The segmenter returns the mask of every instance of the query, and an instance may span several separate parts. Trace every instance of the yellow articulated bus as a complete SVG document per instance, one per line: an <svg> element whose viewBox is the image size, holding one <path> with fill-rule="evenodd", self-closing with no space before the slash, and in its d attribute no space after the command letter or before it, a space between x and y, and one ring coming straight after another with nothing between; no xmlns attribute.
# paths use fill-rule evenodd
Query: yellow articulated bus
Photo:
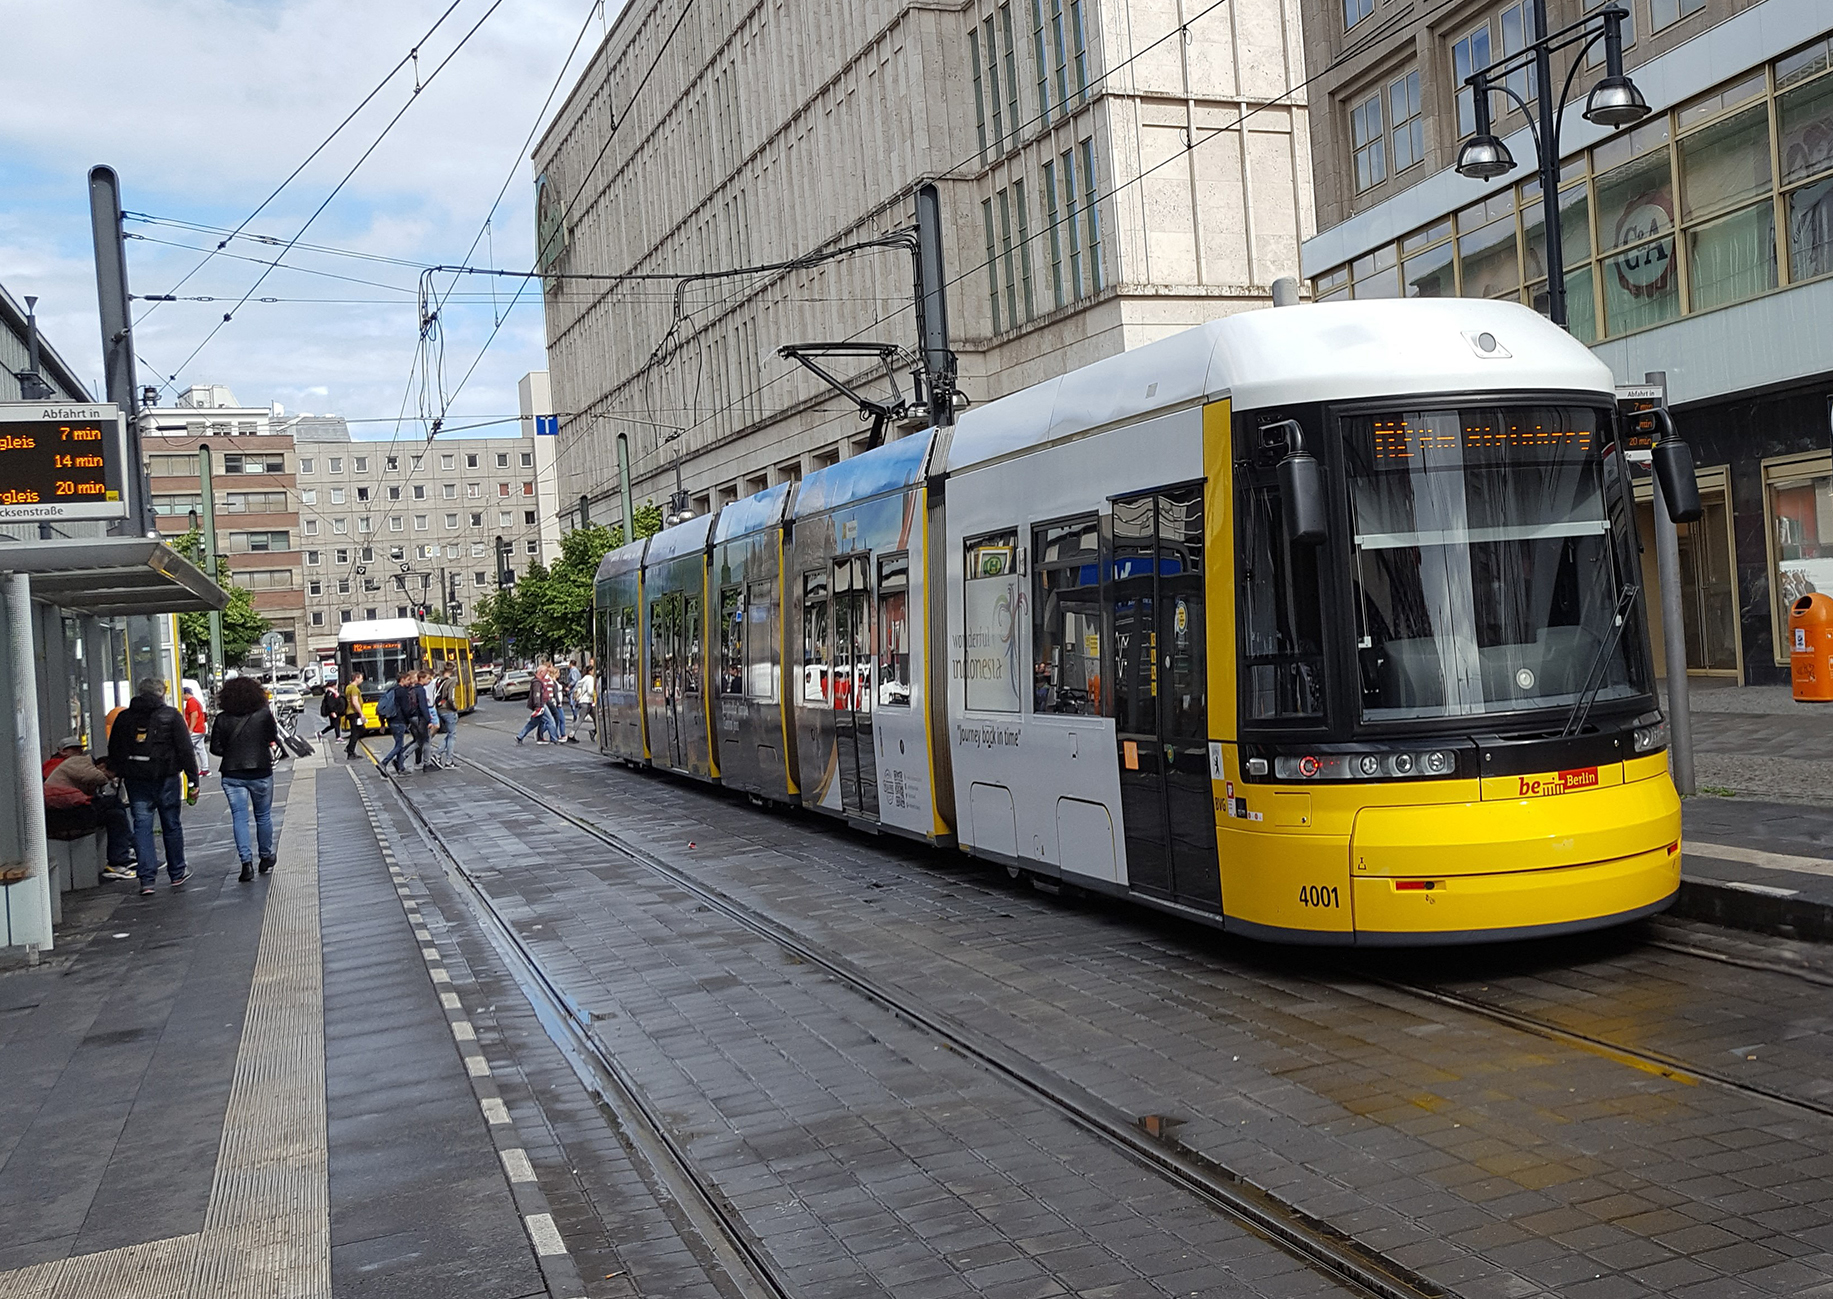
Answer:
<svg viewBox="0 0 1833 1299"><path fill-rule="evenodd" d="M1369 945L1465 943L1557 934L1621 923L1667 907L1679 887L1680 819L1648 644L1630 477L1610 373L1586 348L1524 306L1457 299L1303 305L1235 315L1085 367L966 412L957 425L908 436L607 556L598 584L601 744L606 752L978 856L1020 873L1150 905L1271 942ZM1685 497L1684 445L1669 442L1655 459Z"/></svg>
<svg viewBox="0 0 1833 1299"><path fill-rule="evenodd" d="M406 618L345 622L340 630L337 654L337 679L340 685L349 682L353 671L360 671L365 678L362 689L366 725L372 730L380 728L375 705L381 689L393 684L401 672L408 668L441 671L447 663L456 663L458 671L454 697L461 713L468 713L475 707L476 695L471 644L468 633L461 628Z"/></svg>

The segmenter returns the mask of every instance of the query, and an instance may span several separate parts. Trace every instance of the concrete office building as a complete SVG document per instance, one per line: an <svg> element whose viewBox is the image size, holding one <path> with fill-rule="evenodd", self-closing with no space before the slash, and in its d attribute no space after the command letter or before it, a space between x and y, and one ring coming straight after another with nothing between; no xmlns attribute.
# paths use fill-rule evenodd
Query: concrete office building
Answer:
<svg viewBox="0 0 1833 1299"><path fill-rule="evenodd" d="M390 441L351 441L343 422L303 416L297 425L301 564L307 661L321 660L334 651L343 622L413 616L416 607L445 612L446 621L462 625L474 615L476 601L496 589L495 541L500 535L511 549L506 566L512 575L536 561L550 564L559 556L551 487L544 510L538 481L552 481L552 437L536 437L530 419L526 436L502 438L442 438L431 444L416 436Z"/></svg>
<svg viewBox="0 0 1833 1299"><path fill-rule="evenodd" d="M776 262L911 226L915 188L934 179L942 200L950 320L964 394L980 402L1215 316L1266 304L1274 278L1296 273L1298 241L1311 231L1310 168L1297 11L1284 0L1238 0L1210 9L1164 0L982 0L943 8L900 1L780 6L712 0L689 9L678 33L674 0L632 0L537 147L537 222L547 272L686 274ZM699 512L863 449L868 434L853 404L776 354L782 344L854 338L912 346L912 261L903 249L864 253L812 269L695 281L618 283L550 278L544 283L549 364L559 424L560 509L576 511L580 494L608 502L617 485L616 434L628 435L635 499L668 500L679 475ZM909 398L909 356L893 364Z"/></svg>
<svg viewBox="0 0 1833 1299"><path fill-rule="evenodd" d="M1609 132L1582 120L1585 92L1603 67L1580 68L1562 132L1560 213L1571 326L1627 385L1663 371L1679 431L1692 443L1707 514L1681 536L1688 671L1756 683L1787 680L1786 608L1808 590L1833 590L1833 456L1830 451L1833 351L1833 12L1820 0L1617 0L1630 11L1626 68L1654 112L1633 127ZM1320 229L1303 247L1303 264L1317 298L1457 295L1513 298L1545 310L1544 231L1533 141L1520 112L1498 93L1495 128L1519 166L1490 183L1456 174L1456 150L1473 129L1476 104L1462 78L1521 46L1532 27L1532 2L1477 2L1410 11L1398 0L1302 0L1312 89L1312 131ZM1556 30L1600 5L1549 0L1548 26ZM1570 55L1558 55L1554 72L1563 80Z"/></svg>

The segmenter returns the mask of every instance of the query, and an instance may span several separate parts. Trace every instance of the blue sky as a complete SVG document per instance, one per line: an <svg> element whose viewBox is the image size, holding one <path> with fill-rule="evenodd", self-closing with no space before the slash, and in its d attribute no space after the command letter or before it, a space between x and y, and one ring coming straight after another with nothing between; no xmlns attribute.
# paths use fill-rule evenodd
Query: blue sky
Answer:
<svg viewBox="0 0 1833 1299"><path fill-rule="evenodd" d="M514 177L470 263L526 269L533 254L532 173L523 144L583 24L589 27L548 115L563 101L619 5L600 16L593 0L504 0L418 97L411 63L247 229L251 234L290 239L404 103L412 105L301 240L413 265L294 250L194 359L186 359L266 268L219 254L179 285L221 236L171 223L233 229L312 151L431 27L451 0L12 0L8 8L8 90L0 116L0 279L16 298L37 294L42 331L79 374L99 388L100 356L86 178L90 165L107 162L121 173L124 209L160 219L128 221L130 288L137 294L171 293L219 300L135 304L141 382L226 383L241 402L347 416L358 436L392 436L398 411L419 412L417 267L463 260L505 178ZM448 412L451 425L516 413L516 380L545 364L538 287L504 318L516 282L462 281L443 316L446 388L456 387L500 317L505 322ZM418 74L424 81L495 1L462 0L420 51ZM238 239L224 252L271 260L276 247Z"/></svg>

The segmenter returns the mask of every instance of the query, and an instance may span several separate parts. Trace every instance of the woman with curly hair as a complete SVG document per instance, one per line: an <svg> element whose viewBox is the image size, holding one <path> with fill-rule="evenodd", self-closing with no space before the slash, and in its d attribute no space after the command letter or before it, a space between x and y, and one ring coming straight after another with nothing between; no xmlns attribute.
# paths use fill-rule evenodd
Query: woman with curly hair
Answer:
<svg viewBox="0 0 1833 1299"><path fill-rule="evenodd" d="M254 847L258 847L260 873L271 871L276 859L271 811L273 787L273 754L279 738L275 719L263 688L257 679L243 675L226 681L219 694L219 713L209 740L209 750L220 757L220 779L230 805L232 830L241 860L240 882L253 881L255 874ZM252 811L256 843L251 845L248 821Z"/></svg>

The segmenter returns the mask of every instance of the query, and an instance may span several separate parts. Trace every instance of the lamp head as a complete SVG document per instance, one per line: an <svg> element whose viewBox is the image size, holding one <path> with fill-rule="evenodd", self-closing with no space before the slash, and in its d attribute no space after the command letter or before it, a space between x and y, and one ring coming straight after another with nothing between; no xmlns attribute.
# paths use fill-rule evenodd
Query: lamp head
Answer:
<svg viewBox="0 0 1833 1299"><path fill-rule="evenodd" d="M1616 128L1631 125L1641 120L1650 113L1649 107L1634 83L1625 75L1609 75L1598 82L1589 93L1583 115L1586 120L1603 127Z"/></svg>
<svg viewBox="0 0 1833 1299"><path fill-rule="evenodd" d="M1467 140L1460 149L1455 169L1461 175L1478 180L1489 180L1506 174L1515 168L1515 161L1504 143L1491 133L1478 133Z"/></svg>

